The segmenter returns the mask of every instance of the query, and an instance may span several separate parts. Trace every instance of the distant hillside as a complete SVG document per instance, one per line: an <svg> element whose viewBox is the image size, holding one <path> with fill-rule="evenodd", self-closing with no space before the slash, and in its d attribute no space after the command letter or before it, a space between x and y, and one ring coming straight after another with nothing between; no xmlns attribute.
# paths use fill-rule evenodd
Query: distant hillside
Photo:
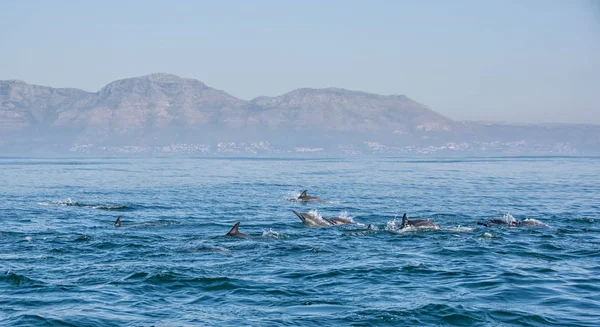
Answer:
<svg viewBox="0 0 600 327"><path fill-rule="evenodd" d="M298 89L277 97L259 97L250 101L244 101L193 79L187 79L167 74L154 74L145 76L114 81L95 93L79 90L30 85L20 81L0 81L0 149L6 152L77 152L83 149L89 153L127 149L144 149L148 152L170 149L199 149L203 154L220 153L243 154L305 152L317 151L337 153L384 153L388 154L461 152L476 153L482 149L481 144L493 144L494 152L506 153L504 146L521 151L532 149L539 152L586 153L592 152L599 143L597 126L561 125L554 126L459 123L441 115L403 95L379 95L335 88L319 89Z"/></svg>
<svg viewBox="0 0 600 327"><path fill-rule="evenodd" d="M343 132L374 133L386 132L400 134L408 134L425 131L449 131L453 129L455 124L452 120L434 112L425 106L414 101L403 95L384 96L356 91L351 91L335 88L325 89L298 89L277 97L260 97L250 101L250 107L255 109L253 119L268 122L269 126L279 126L283 125L292 126L297 129L325 129Z"/></svg>

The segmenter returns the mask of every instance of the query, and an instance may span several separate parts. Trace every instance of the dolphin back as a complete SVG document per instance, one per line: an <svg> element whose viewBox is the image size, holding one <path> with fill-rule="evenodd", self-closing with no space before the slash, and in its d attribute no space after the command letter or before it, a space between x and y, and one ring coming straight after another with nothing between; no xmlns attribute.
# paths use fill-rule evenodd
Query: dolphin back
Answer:
<svg viewBox="0 0 600 327"><path fill-rule="evenodd" d="M405 212L402 219L401 229L403 229L407 227L409 222L407 216L407 215Z"/></svg>
<svg viewBox="0 0 600 327"><path fill-rule="evenodd" d="M240 222L237 222L232 228L226 235L227 236L236 236L240 234L239 229Z"/></svg>
<svg viewBox="0 0 600 327"><path fill-rule="evenodd" d="M439 229L439 225L431 221L422 219L412 220L408 220L406 213L405 213L403 217L401 228L402 229L409 227L424 228L430 228Z"/></svg>
<svg viewBox="0 0 600 327"><path fill-rule="evenodd" d="M325 201L316 197L310 196L307 195L307 190L305 190L298 196L297 200L301 201L312 202L323 202Z"/></svg>

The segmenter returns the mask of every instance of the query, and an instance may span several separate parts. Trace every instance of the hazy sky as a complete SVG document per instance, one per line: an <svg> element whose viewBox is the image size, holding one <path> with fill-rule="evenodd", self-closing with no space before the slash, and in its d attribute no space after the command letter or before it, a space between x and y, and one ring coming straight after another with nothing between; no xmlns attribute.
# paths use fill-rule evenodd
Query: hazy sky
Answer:
<svg viewBox="0 0 600 327"><path fill-rule="evenodd" d="M250 99L260 95L279 95L300 87L337 87L383 94L404 94L453 119L484 120L516 122L571 122L600 124L600 0L480 1L102 1L38 1L4 0L0 2L0 79L20 79L29 83L96 91L113 80L159 72L166 72L197 79L240 98Z"/></svg>

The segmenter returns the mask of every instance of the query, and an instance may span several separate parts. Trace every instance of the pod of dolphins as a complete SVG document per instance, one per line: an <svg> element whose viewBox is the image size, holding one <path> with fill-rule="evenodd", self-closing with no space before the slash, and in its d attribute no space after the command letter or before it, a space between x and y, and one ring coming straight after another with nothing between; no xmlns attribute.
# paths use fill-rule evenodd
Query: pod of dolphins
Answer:
<svg viewBox="0 0 600 327"><path fill-rule="evenodd" d="M352 219L340 217L327 218L313 213L303 213L291 210L304 224L311 226L325 226L350 225L356 224ZM535 219L525 219L521 221L512 221L501 219L491 219L483 222L477 222L477 224L487 227L496 226L521 227L522 226L548 226ZM416 228L427 229L440 229L439 225L429 220L421 219L409 220L406 213L403 214L400 230L405 230L409 228L418 229ZM289 201L302 202L326 202L319 198L307 195L307 190L305 190L296 198L288 199ZM240 232L239 227L241 222L237 222L225 236L234 237L247 238L252 236ZM119 216L113 225L116 227L121 227L121 217ZM369 230L374 230L373 226L369 224L366 229Z"/></svg>

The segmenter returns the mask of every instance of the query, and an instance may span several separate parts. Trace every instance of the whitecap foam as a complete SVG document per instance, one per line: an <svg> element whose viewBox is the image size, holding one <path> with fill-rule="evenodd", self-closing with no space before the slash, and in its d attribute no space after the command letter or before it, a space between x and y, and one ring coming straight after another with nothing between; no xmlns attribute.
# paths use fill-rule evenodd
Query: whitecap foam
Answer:
<svg viewBox="0 0 600 327"><path fill-rule="evenodd" d="M286 197L285 199L289 201L298 201L298 197L302 194L296 191L289 191L286 193Z"/></svg>
<svg viewBox="0 0 600 327"><path fill-rule="evenodd" d="M283 238L283 234L280 233L272 230L271 228L267 229L263 229L262 233L262 237L270 238L274 238L278 239Z"/></svg>
<svg viewBox="0 0 600 327"><path fill-rule="evenodd" d="M393 219L393 220L387 222L385 227L384 230L394 232L402 232L402 231L398 225L397 227L396 220L397 219Z"/></svg>
<svg viewBox="0 0 600 327"><path fill-rule="evenodd" d="M505 221L510 224L510 223L514 223L517 222L516 218L509 213L505 213L502 218Z"/></svg>
<svg viewBox="0 0 600 327"><path fill-rule="evenodd" d="M531 226L544 227L548 227L550 226L536 219L530 218L525 218L521 223L521 225Z"/></svg>
<svg viewBox="0 0 600 327"><path fill-rule="evenodd" d="M385 227L384 230L389 231L396 231L400 230L400 229L396 223L398 220L398 215L395 215L393 220L387 222Z"/></svg>
<svg viewBox="0 0 600 327"><path fill-rule="evenodd" d="M347 211L343 210L345 211L341 211L337 217L340 218L344 219L348 221L353 224L357 225L358 226L365 226L364 224L355 222L353 219L353 217L349 216Z"/></svg>

